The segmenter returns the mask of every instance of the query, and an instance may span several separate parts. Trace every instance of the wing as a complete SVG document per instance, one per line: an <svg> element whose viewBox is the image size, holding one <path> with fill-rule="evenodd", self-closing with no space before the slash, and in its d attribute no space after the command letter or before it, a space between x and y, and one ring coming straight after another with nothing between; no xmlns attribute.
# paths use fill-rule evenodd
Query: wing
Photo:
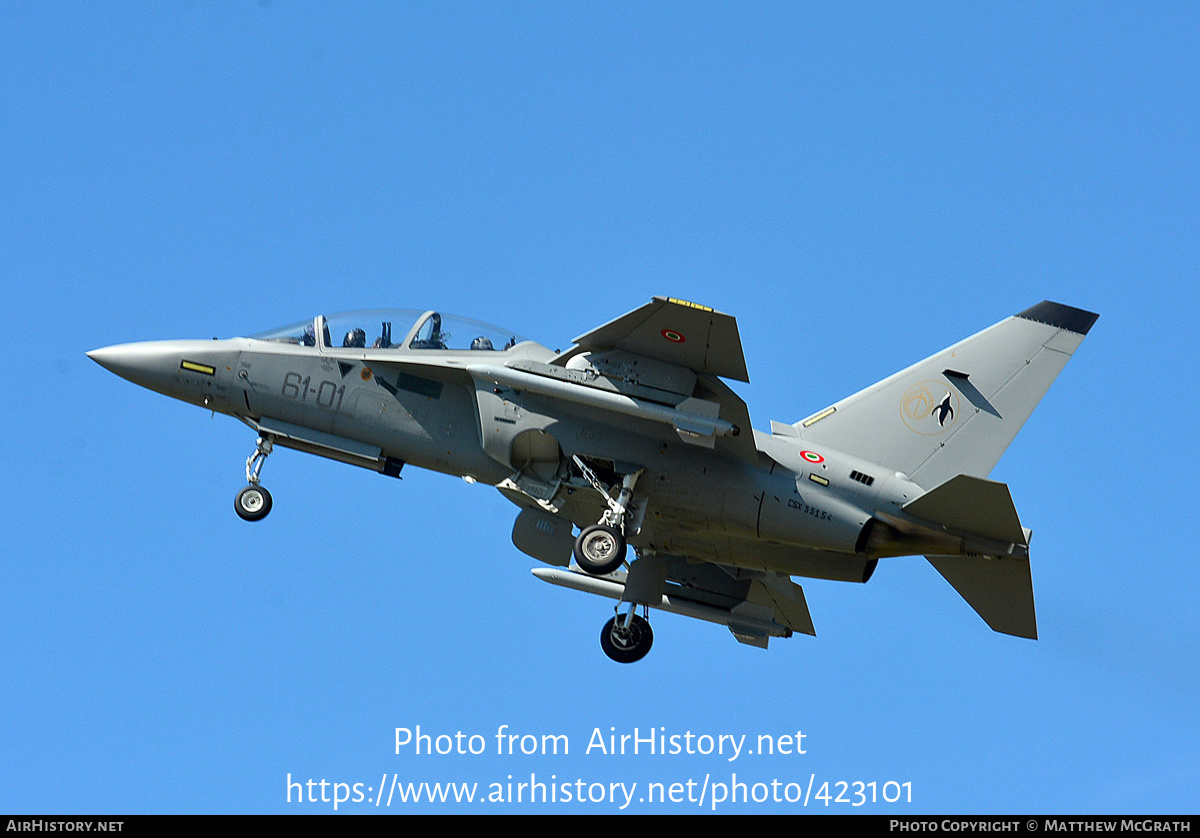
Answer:
<svg viewBox="0 0 1200 838"><path fill-rule="evenodd" d="M700 374L707 374L748 382L748 375L739 334L735 318L705 306L681 300L656 296L648 303L576 338L573 343L585 351L616 349L684 367Z"/></svg>
<svg viewBox="0 0 1200 838"><path fill-rule="evenodd" d="M670 422L686 443L717 449L718 453L757 464L758 458L746 404L721 378L749 381L736 319L706 306L672 298L654 297L650 302L576 338L574 347L553 359L545 370L530 370L558 377L575 376L574 380L594 388L612 389L637 401L636 408L626 415ZM657 405L667 405L673 409L666 413Z"/></svg>

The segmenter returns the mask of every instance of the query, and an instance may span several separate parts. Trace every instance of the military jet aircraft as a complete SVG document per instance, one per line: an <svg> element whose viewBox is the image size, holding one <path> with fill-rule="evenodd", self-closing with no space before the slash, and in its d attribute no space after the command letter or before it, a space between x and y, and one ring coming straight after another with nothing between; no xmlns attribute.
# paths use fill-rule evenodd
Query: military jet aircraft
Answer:
<svg viewBox="0 0 1200 838"><path fill-rule="evenodd" d="M378 310L325 316L249 337L132 343L93 350L88 357L124 378L163 394L236 417L258 433L234 510L246 521L261 520L273 502L260 480L263 464L276 445L308 452L397 477L407 464L493 485L520 509L511 536L516 547L547 565L533 570L538 579L618 601L599 638L604 652L618 663L640 660L651 647L650 607L726 625L740 642L766 648L769 638L816 633L802 589L791 576L866 583L881 558L922 554L994 631L1031 638L1037 635L1028 546L1031 532L1021 525L1007 485L985 479L1099 315L1049 301L1034 306L793 424L771 421L769 433L753 429L745 402L721 379L749 380L734 317L681 299L654 297L650 302L578 337L566 352L555 351L494 326L428 311Z"/></svg>

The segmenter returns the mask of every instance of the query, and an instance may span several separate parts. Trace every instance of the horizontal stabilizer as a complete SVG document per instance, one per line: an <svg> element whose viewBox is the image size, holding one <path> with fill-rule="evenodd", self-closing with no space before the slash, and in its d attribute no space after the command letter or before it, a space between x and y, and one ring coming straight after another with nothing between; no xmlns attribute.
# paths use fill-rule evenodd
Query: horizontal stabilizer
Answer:
<svg viewBox="0 0 1200 838"><path fill-rule="evenodd" d="M999 542L1010 544L1027 545L1027 541L1008 488L1007 484L965 475L957 475L929 492L904 505L903 510L913 516L943 525L952 531L980 535Z"/></svg>
<svg viewBox="0 0 1200 838"><path fill-rule="evenodd" d="M956 556L926 556L931 564L993 630L1006 634L1033 639L1037 638L1036 616L1029 559L1025 557L988 558Z"/></svg>

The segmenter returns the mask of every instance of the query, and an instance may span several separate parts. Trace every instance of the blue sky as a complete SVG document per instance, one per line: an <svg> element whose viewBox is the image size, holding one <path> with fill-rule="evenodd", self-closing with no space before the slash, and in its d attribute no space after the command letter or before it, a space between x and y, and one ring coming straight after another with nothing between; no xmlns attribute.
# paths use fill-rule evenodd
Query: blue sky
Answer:
<svg viewBox="0 0 1200 838"><path fill-rule="evenodd" d="M380 781L473 783L636 783L635 812L708 812L712 801L640 804L648 783L829 783L911 783L911 804L722 804L722 812L1193 813L1199 808L1195 514L1198 218L1198 12L1194 4L313 4L268 1L194 4L3 4L0 22L0 259L10 328L3 523L9 539L0 594L0 812L332 812L332 804L287 802L287 777L378 787ZM752 385L738 385L757 427L802 417L1043 298L1099 312L1101 319L991 476L1008 483L1032 540L1040 641L994 635L921 558L885 560L869 584L804 583L819 636L775 641L767 652L737 644L723 627L658 614L653 653L634 667L610 663L597 648L607 602L538 582L508 537L516 510L492 489L413 469L400 481L284 450L263 471L276 507L264 523L246 525L230 509L254 435L241 424L133 387L87 360L87 349L136 340L244 335L330 311L384 306L434 308L504 325L555 348L657 294L693 299L738 316ZM605 755L585 751L594 730L632 732L805 737L805 755ZM395 754L395 727L482 736L483 755ZM606 803L400 806L341 805L338 812L609 812ZM518 734L567 736L568 755L496 755L499 726Z"/></svg>

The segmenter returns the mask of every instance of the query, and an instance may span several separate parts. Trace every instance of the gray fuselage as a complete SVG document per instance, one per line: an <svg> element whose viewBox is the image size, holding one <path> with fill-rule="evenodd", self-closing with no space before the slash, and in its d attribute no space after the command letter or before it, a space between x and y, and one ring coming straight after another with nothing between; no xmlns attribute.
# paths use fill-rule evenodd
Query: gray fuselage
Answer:
<svg viewBox="0 0 1200 838"><path fill-rule="evenodd" d="M223 340L147 342L100 349L92 357L122 376L166 395L239 418L261 431L274 431L279 443L386 472L385 464L398 462L495 485L522 473L547 484L564 474L560 463L578 455L618 470L635 466L645 470L637 485L640 525L628 542L640 551L693 556L739 566L807 576L864 582L877 555L898 553L867 540L873 513L880 509L896 514L923 490L902 476L829 448L809 452L798 438L737 429L753 435L758 458L752 462L688 444L663 423L502 386L486 387L466 371L478 367L481 352L414 350L382 354L371 350L306 346L247 338ZM595 522L604 503L577 480L566 486L557 512L581 528ZM487 352L487 363L499 368L517 361L547 362L555 353L528 340L504 352ZM558 443L555 455L527 457L518 439L530 433ZM407 356L422 364L418 371L404 363Z"/></svg>

